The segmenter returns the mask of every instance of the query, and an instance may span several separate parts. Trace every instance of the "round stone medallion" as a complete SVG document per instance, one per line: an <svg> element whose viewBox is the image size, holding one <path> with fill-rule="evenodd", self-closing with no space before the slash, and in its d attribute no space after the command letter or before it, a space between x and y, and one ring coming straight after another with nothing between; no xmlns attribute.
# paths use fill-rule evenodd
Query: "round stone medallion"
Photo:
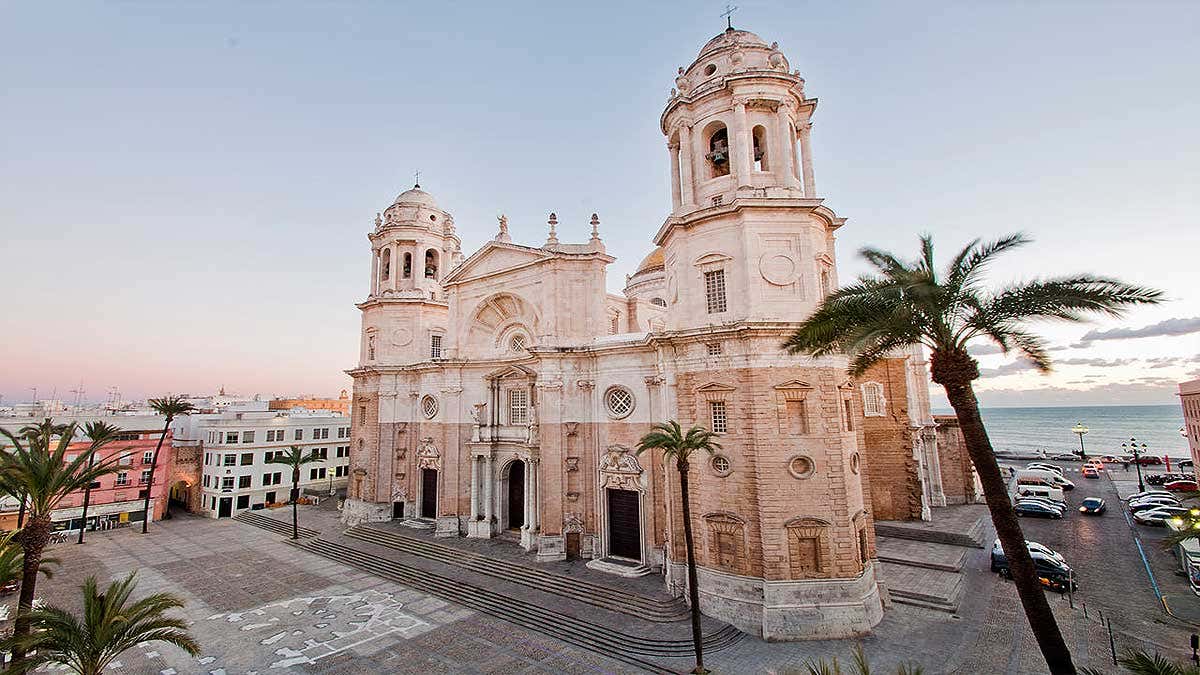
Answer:
<svg viewBox="0 0 1200 675"><path fill-rule="evenodd" d="M784 286L795 282L798 272L796 263L788 254L781 252L771 252L763 255L760 259L760 272L764 279L774 285Z"/></svg>
<svg viewBox="0 0 1200 675"><path fill-rule="evenodd" d="M411 343L413 339L413 334L410 329L401 327L396 329L391 332L390 341L393 345L402 347Z"/></svg>

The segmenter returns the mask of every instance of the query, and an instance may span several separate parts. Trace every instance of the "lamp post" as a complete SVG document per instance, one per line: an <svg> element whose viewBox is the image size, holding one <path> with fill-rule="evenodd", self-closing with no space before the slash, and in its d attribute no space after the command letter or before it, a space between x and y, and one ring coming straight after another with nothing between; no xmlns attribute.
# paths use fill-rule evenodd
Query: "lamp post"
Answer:
<svg viewBox="0 0 1200 675"><path fill-rule="evenodd" d="M1138 477L1139 492L1144 492L1145 488L1140 468L1140 455L1145 452L1147 447L1145 443L1141 445L1140 450L1135 438L1131 438L1129 444L1123 443L1122 448L1131 453L1132 453Z"/></svg>
<svg viewBox="0 0 1200 675"><path fill-rule="evenodd" d="M1086 456L1084 446L1084 435L1088 433L1089 429L1080 422L1072 428L1072 432L1079 436L1080 446L1079 455L1081 461L1086 461Z"/></svg>

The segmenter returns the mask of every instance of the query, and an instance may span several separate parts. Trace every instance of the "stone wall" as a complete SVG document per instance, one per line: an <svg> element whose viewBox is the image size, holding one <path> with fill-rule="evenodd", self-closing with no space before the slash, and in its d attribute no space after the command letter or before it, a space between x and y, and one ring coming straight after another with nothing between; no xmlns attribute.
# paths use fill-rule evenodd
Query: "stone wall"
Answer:
<svg viewBox="0 0 1200 675"><path fill-rule="evenodd" d="M906 358L888 358L877 363L856 380L856 394L861 402L863 395L871 395L871 388L878 386L883 395L874 411L864 410L862 421L864 445L863 453L870 491L871 510L876 520L910 520L922 518L922 489L919 463L914 456L914 434L908 408L907 371Z"/></svg>

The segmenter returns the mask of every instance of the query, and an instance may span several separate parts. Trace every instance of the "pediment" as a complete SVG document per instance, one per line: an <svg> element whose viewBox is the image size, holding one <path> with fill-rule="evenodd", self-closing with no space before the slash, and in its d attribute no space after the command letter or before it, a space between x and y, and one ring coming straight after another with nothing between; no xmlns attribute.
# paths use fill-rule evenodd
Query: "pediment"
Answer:
<svg viewBox="0 0 1200 675"><path fill-rule="evenodd" d="M790 380L774 386L774 389L779 390L810 390L814 388L811 384L800 380Z"/></svg>
<svg viewBox="0 0 1200 675"><path fill-rule="evenodd" d="M736 391L736 388L731 386L715 382L711 382L699 386L695 388L695 391L699 393L712 393L731 392Z"/></svg>
<svg viewBox="0 0 1200 675"><path fill-rule="evenodd" d="M518 364L512 364L491 372L484 378L489 380L506 379L536 379L537 374L534 370Z"/></svg>
<svg viewBox="0 0 1200 675"><path fill-rule="evenodd" d="M515 270L552 258L552 254L536 249L493 241L478 250L448 274L443 281L443 285L451 285Z"/></svg>

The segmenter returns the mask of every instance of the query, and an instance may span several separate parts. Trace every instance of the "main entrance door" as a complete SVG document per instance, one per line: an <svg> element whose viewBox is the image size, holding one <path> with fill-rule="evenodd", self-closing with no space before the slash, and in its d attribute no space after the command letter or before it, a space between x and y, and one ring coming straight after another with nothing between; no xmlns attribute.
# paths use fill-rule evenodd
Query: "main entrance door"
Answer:
<svg viewBox="0 0 1200 675"><path fill-rule="evenodd" d="M609 555L641 560L640 537L639 494L635 491L608 489L608 517Z"/></svg>
<svg viewBox="0 0 1200 675"><path fill-rule="evenodd" d="M230 518L232 511L232 497L223 497L219 499L218 518Z"/></svg>
<svg viewBox="0 0 1200 675"><path fill-rule="evenodd" d="M509 466L508 478L507 525L508 529L520 529L524 524L524 506L525 494L524 490L525 476L525 466L522 460L514 460Z"/></svg>
<svg viewBox="0 0 1200 675"><path fill-rule="evenodd" d="M421 517L426 518L436 518L437 504L437 471L433 469L422 469Z"/></svg>

